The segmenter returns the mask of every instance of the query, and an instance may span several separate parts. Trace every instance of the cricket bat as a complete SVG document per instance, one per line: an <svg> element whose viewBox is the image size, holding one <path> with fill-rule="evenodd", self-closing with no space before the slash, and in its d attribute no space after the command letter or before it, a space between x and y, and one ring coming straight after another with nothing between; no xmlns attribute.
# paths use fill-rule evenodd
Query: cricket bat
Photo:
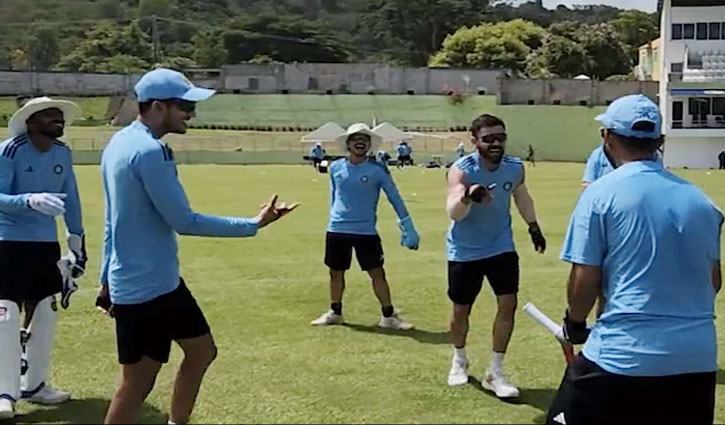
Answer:
<svg viewBox="0 0 725 425"><path fill-rule="evenodd" d="M531 303L527 303L523 308L524 311L538 323L548 330L557 340L560 344L562 348L567 364L571 364L573 361L575 356L574 354L573 345L566 340L563 334L562 326L551 319L545 314L539 310L536 306Z"/></svg>

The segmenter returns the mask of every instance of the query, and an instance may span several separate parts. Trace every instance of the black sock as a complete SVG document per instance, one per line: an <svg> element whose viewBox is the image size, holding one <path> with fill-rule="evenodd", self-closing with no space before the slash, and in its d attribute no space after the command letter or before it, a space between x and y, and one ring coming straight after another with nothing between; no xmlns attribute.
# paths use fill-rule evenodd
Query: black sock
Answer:
<svg viewBox="0 0 725 425"><path fill-rule="evenodd" d="M385 318L393 316L394 312L394 308L391 304L390 306L386 306L382 307L382 313Z"/></svg>
<svg viewBox="0 0 725 425"><path fill-rule="evenodd" d="M340 302L338 303L331 303L331 309L334 313L338 315L342 315L342 303Z"/></svg>

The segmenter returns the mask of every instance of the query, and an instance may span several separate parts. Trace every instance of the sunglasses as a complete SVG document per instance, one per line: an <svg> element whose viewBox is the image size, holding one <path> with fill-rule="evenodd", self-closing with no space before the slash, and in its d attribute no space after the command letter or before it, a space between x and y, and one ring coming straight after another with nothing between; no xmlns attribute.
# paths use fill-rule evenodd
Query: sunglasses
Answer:
<svg viewBox="0 0 725 425"><path fill-rule="evenodd" d="M486 144L490 144L495 142L496 140L500 143L506 143L507 139L507 134L503 133L501 134L494 134L488 135L481 137L481 142Z"/></svg>
<svg viewBox="0 0 725 425"><path fill-rule="evenodd" d="M196 112L196 102L179 99L168 99L164 100L158 100L158 101L167 103L175 105L180 111L191 114Z"/></svg>

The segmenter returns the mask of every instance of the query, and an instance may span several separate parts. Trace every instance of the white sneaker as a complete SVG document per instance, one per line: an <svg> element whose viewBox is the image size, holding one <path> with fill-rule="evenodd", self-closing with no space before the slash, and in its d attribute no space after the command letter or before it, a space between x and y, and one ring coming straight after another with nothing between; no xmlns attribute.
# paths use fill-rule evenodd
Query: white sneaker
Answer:
<svg viewBox="0 0 725 425"><path fill-rule="evenodd" d="M400 330L409 330L413 329L413 325L407 322L399 315L397 310L393 315L389 317L382 316L378 325L379 327Z"/></svg>
<svg viewBox="0 0 725 425"><path fill-rule="evenodd" d="M447 382L449 386L459 386L467 384L469 379L467 371L468 371L468 362L464 360L462 361L454 358L449 373Z"/></svg>
<svg viewBox="0 0 725 425"><path fill-rule="evenodd" d="M37 392L31 395L21 397L21 399L32 403L50 405L59 404L68 401L71 397L71 393L57 390L48 385L46 385Z"/></svg>
<svg viewBox="0 0 725 425"><path fill-rule="evenodd" d="M345 323L342 315L335 314L333 310L329 310L323 314L318 318L312 321L310 325L316 326L337 325Z"/></svg>
<svg viewBox="0 0 725 425"><path fill-rule="evenodd" d="M519 396L519 390L515 386L508 382L508 378L502 373L492 373L488 368L481 380L481 384L483 388L489 391L494 392L497 397L502 398L514 398Z"/></svg>
<svg viewBox="0 0 725 425"><path fill-rule="evenodd" d="M5 420L13 418L15 415L14 407L14 403L10 400L6 398L0 398L0 420Z"/></svg>

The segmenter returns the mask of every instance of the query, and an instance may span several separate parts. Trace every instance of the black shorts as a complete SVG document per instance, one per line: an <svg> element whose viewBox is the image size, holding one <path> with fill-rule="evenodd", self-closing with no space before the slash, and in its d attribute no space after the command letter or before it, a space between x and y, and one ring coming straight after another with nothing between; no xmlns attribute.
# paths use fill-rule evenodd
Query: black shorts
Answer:
<svg viewBox="0 0 725 425"><path fill-rule="evenodd" d="M402 155L398 157L398 162L401 164L412 164L412 159L410 155Z"/></svg>
<svg viewBox="0 0 725 425"><path fill-rule="evenodd" d="M19 303L26 301L38 301L62 291L62 278L56 262L60 259L60 245L56 242L0 241L0 299L11 300Z"/></svg>
<svg viewBox="0 0 725 425"><path fill-rule="evenodd" d="M691 424L713 424L717 372L685 374L657 377L634 377L609 373L580 354L567 369L562 382L547 415L547 424L610 424L615 423L640 424L645 423L668 424L684 423Z"/></svg>
<svg viewBox="0 0 725 425"><path fill-rule="evenodd" d="M466 262L448 261L448 296L454 303L462 305L472 305L480 292L482 288L484 276L486 277L494 292L498 296L518 293L519 283L519 258L516 252L507 252L488 258Z"/></svg>
<svg viewBox="0 0 725 425"><path fill-rule="evenodd" d="M354 248L358 262L362 270L367 271L383 266L384 262L384 255L380 237L377 235L364 235L327 232L324 264L333 270L349 270L352 260L352 252Z"/></svg>
<svg viewBox="0 0 725 425"><path fill-rule="evenodd" d="M313 166L318 166L323 160L323 158L316 158L314 157L312 158Z"/></svg>
<svg viewBox="0 0 725 425"><path fill-rule="evenodd" d="M168 362L169 355L172 341L199 337L210 333L210 328L201 310L182 279L178 288L171 292L140 304L120 305L114 305L113 309L116 325L118 357L121 364L134 364L140 361L144 355L156 361L163 363Z"/></svg>

